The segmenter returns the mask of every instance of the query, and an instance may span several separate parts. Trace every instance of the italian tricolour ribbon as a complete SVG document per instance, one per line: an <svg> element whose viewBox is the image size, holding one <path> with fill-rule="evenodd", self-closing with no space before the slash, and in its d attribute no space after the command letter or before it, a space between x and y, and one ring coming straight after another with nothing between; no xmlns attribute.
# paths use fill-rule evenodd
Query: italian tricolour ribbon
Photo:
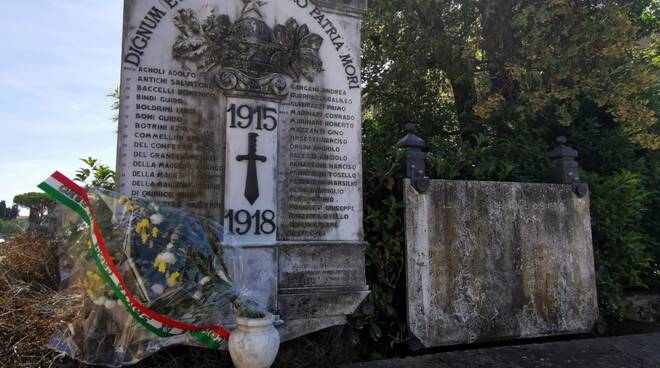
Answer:
<svg viewBox="0 0 660 368"><path fill-rule="evenodd" d="M89 197L86 191L61 173L55 172L42 183L38 187L55 200L76 212L84 222L88 224L91 232L92 246L91 256L99 270L103 279L113 291L115 295L131 316L149 331L160 337L170 337L189 333L208 347L216 349L229 338L229 332L224 328L217 326L194 326L172 320L151 310L137 300L129 290L120 275L114 262L111 258L94 215Z"/></svg>

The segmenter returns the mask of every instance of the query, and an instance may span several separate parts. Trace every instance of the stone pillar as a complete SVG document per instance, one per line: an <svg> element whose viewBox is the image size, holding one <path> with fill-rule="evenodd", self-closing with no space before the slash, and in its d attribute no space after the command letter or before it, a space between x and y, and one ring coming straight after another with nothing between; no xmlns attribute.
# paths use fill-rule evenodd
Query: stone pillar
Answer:
<svg viewBox="0 0 660 368"><path fill-rule="evenodd" d="M430 184L430 178L426 176L425 164L426 154L424 151L427 147L425 141L415 134L416 130L416 124L412 123L406 125L406 131L409 133L397 143L396 147L404 150L404 157L401 163L401 170L405 178L410 178L413 186L418 192L423 193L427 190Z"/></svg>
<svg viewBox="0 0 660 368"><path fill-rule="evenodd" d="M572 185L575 192L578 196L583 197L588 193L588 186L580 181L578 164L575 159L578 157L578 152L570 147L566 146L567 140L563 135L557 138L558 146L553 149L548 155L552 163L551 166L551 173L550 178L551 182L559 184L568 184Z"/></svg>

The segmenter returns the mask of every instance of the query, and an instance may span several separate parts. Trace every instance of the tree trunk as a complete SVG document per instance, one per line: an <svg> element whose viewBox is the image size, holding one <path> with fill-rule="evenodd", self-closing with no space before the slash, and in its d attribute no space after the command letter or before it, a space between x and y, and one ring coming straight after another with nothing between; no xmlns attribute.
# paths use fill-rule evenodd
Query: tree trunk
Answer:
<svg viewBox="0 0 660 368"><path fill-rule="evenodd" d="M474 78L474 70L471 68L466 68L460 72L453 75L447 75L454 94L455 106L460 126L460 133L463 140L471 140L474 135L479 133L479 125L474 116L474 108L477 101L477 96Z"/></svg>
<svg viewBox="0 0 660 368"><path fill-rule="evenodd" d="M515 63L518 47L518 43L513 26L513 14L514 0L488 0L481 3L480 12L481 10L483 26L482 29L483 47L487 61L487 67L491 82L491 94L498 94L502 96L508 105L516 101L519 93L517 84L513 79L506 65Z"/></svg>

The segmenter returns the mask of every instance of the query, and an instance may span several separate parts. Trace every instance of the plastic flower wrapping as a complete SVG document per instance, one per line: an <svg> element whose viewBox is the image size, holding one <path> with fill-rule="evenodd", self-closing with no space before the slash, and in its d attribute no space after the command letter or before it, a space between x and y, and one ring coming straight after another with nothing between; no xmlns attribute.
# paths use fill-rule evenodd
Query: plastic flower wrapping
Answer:
<svg viewBox="0 0 660 368"><path fill-rule="evenodd" d="M50 340L49 347L84 363L108 366L121 366L135 363L164 348L175 345L186 345L219 348L228 335L222 326L234 325L237 308L243 315L261 317L258 307L234 286L230 274L235 277L242 271L240 249L231 245L231 237L226 235L220 225L182 210L160 206L155 203L121 197L111 192L92 190L88 196L94 218L87 222L72 211L63 211L61 228L63 241L60 251L61 296L69 299L69 320L63 321ZM104 244L105 254L99 246L99 237ZM99 232L93 237L95 224ZM192 326L200 330L185 330Z"/></svg>

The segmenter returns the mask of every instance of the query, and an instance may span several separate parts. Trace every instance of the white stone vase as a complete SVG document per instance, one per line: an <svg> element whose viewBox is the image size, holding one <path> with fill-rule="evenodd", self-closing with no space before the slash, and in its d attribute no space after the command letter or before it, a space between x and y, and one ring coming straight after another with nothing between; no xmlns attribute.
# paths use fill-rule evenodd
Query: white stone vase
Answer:
<svg viewBox="0 0 660 368"><path fill-rule="evenodd" d="M228 342L230 355L236 368L269 368L274 362L279 351L280 339L279 333L274 326L276 318L274 315L270 314L261 319L253 319L238 317L236 318L237 327L231 334Z"/></svg>

